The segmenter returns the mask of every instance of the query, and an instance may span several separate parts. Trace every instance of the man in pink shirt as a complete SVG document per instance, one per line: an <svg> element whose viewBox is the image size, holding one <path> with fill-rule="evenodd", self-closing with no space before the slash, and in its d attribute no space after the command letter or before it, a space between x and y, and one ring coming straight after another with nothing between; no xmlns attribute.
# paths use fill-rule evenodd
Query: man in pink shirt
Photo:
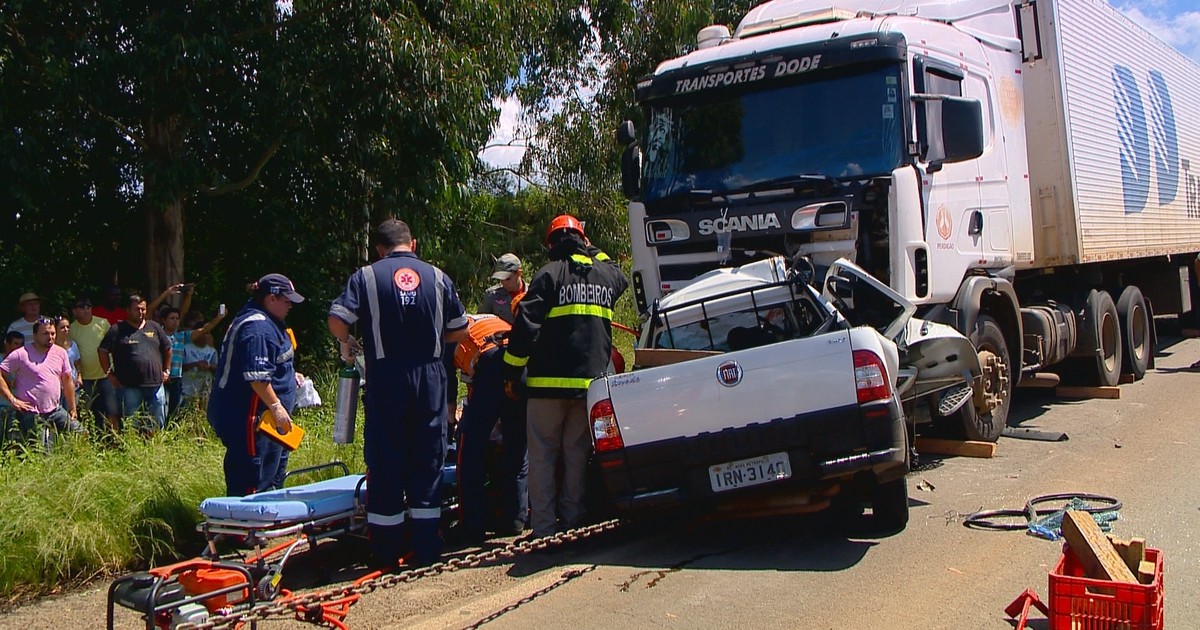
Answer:
<svg viewBox="0 0 1200 630"><path fill-rule="evenodd" d="M53 321L46 317L34 322L32 343L12 351L0 363L0 392L18 417L21 431L24 435L30 435L37 429L52 427L59 431L82 432L82 426L77 420L77 410L74 384L67 352L55 343L56 331ZM43 434L43 446L50 447L49 434ZM11 389L8 383L9 378L13 383ZM65 399L66 409L61 405Z"/></svg>

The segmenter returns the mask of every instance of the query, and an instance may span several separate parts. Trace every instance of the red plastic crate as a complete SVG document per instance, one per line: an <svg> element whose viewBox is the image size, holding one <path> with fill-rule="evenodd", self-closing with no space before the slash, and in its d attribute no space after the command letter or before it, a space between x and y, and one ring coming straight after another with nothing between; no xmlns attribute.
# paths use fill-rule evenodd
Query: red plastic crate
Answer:
<svg viewBox="0 0 1200 630"><path fill-rule="evenodd" d="M1129 584L1086 578L1082 567L1073 553L1064 545L1063 555L1048 577L1049 587L1050 630L1161 630L1163 626L1163 555L1158 549L1146 548L1146 560L1155 563L1155 575L1152 584Z"/></svg>

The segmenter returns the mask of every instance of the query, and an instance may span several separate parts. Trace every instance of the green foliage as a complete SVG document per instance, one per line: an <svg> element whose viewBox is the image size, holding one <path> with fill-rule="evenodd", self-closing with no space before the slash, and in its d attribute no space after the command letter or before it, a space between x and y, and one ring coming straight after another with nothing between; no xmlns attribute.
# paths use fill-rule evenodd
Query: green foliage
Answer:
<svg viewBox="0 0 1200 630"><path fill-rule="evenodd" d="M588 31L581 7L550 0L516 3L493 0L457 0L434 4L402 0L366 0L349 3L295 0L288 11L273 2L198 0L170 3L106 0L80 4L16 0L0 4L0 130L0 305L26 290L93 291L117 278L123 288L151 294L170 283L186 280L199 283L199 305L210 313L217 303L241 303L244 284L269 271L286 273L323 306L296 313L303 343L314 343L323 327L323 307L366 256L366 227L388 216L400 216L432 241L448 225L463 229L457 214L471 205L464 190L497 115L496 101L512 90L513 78L540 66L572 59ZM429 248L426 256L458 257L459 250Z"/></svg>
<svg viewBox="0 0 1200 630"><path fill-rule="evenodd" d="M519 170L523 177L546 182L556 194L568 190L598 213L620 217L619 174L621 146L615 141L615 129L622 120L631 119L641 127L643 115L632 99L636 80L653 72L659 63L692 50L698 30L712 24L727 24L733 31L739 18L759 2L746 0L711 0L705 3L686 0L650 0L635 3L602 0L588 3L594 35L576 59L582 65L574 67L554 65L519 87L517 93L528 107L527 116L536 122L536 134ZM628 233L623 230L621 241L628 240Z"/></svg>
<svg viewBox="0 0 1200 630"><path fill-rule="evenodd" d="M65 582L165 563L197 555L205 543L194 527L201 521L197 506L205 498L224 494L222 466L224 448L212 434L199 404L183 409L180 425L146 440L128 434L114 446L104 446L84 438L63 440L51 455L11 451L0 453L0 597L49 591ZM297 411L293 416L308 432L302 445L290 458L290 470L338 459L356 473L364 470L361 443L340 446L332 443L334 373L320 373L314 378L326 405Z"/></svg>

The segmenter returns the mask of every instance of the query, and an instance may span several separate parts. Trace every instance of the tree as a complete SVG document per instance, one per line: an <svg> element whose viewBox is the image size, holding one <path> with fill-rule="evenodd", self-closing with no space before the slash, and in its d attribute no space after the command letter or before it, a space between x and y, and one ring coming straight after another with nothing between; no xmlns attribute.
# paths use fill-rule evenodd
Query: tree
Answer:
<svg viewBox="0 0 1200 630"><path fill-rule="evenodd" d="M494 100L508 93L521 70L557 60L587 32L578 7L549 0L527 3L487 0L424 2L389 0L266 0L98 1L84 3L11 0L0 7L0 84L7 104L0 112L6 147L22 158L4 162L0 178L15 183L6 190L4 220L16 240L50 217L97 215L126 217L95 228L128 230L140 222L141 239L121 238L121 253L143 248L149 294L184 278L185 227L189 207L206 208L229 220L222 225L244 234L322 212L355 229L392 213L455 197L475 165L475 152L485 141L496 114ZM55 171L83 172L67 200L53 190ZM231 215L230 209L258 209L259 226L242 222L255 216Z"/></svg>
<svg viewBox="0 0 1200 630"><path fill-rule="evenodd" d="M728 24L732 32L741 16L759 2L743 0L712 0L705 2L682 0L649 0L633 3L616 0L598 0L586 5L590 29L585 46L573 58L542 66L516 92L526 106L525 116L533 134L519 171L524 178L547 182L548 191L566 196L579 207L590 208L621 241L628 239L619 187L620 148L613 134L619 122L629 118L642 125L641 112L633 101L635 80L652 73L659 62L689 52L699 29L712 24Z"/></svg>

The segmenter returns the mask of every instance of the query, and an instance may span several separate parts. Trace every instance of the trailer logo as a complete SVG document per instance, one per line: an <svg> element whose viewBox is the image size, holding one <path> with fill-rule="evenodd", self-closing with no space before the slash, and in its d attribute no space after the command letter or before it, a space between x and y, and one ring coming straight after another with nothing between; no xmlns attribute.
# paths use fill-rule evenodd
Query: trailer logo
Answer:
<svg viewBox="0 0 1200 630"><path fill-rule="evenodd" d="M951 216L945 205L941 205L938 209L935 220L937 232L942 240L949 240L953 232L953 224Z"/></svg>
<svg viewBox="0 0 1200 630"><path fill-rule="evenodd" d="M1182 160L1184 175L1186 214L1187 218L1200 218L1200 177L1191 173L1189 160Z"/></svg>
<svg viewBox="0 0 1200 630"><path fill-rule="evenodd" d="M1143 211L1149 197L1151 164L1153 160L1157 179L1158 204L1165 206L1177 197L1180 164L1177 131L1170 94L1163 75L1154 69L1149 71L1149 117L1133 71L1125 66L1115 65L1112 74L1124 205L1126 214L1137 213Z"/></svg>
<svg viewBox="0 0 1200 630"><path fill-rule="evenodd" d="M739 363L735 361L727 361L722 363L718 366L716 375L719 383L726 387L733 387L737 385L741 382L743 375L743 370Z"/></svg>

